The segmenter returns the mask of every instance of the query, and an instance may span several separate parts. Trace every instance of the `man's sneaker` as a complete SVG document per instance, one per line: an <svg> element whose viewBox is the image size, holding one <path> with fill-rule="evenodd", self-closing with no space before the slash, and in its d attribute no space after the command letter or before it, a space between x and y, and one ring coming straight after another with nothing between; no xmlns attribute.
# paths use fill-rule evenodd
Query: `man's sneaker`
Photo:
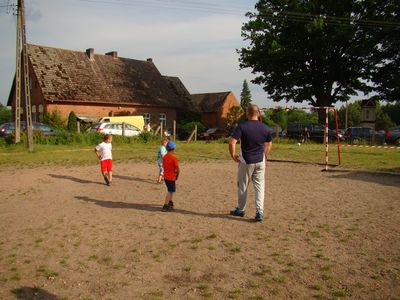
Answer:
<svg viewBox="0 0 400 300"><path fill-rule="evenodd" d="M244 217L245 215L245 211L238 209L240 208L235 208L235 210L232 210L230 213L231 215L236 216Z"/></svg>
<svg viewBox="0 0 400 300"><path fill-rule="evenodd" d="M263 213L259 212L257 212L255 217L255 221L261 222L261 220L262 222L264 218Z"/></svg>
<svg viewBox="0 0 400 300"><path fill-rule="evenodd" d="M164 204L162 208L162 211L170 211L171 209L169 204Z"/></svg>
<svg viewBox="0 0 400 300"><path fill-rule="evenodd" d="M107 174L104 175L104 180L107 185L109 186L110 184L110 182Z"/></svg>

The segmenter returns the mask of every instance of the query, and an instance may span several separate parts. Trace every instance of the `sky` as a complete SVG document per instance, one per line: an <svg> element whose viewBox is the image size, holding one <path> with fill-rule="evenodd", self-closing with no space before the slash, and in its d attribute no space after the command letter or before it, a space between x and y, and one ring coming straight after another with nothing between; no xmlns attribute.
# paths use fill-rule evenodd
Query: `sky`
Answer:
<svg viewBox="0 0 400 300"><path fill-rule="evenodd" d="M262 107L270 107L278 105L270 100L260 86L254 85L250 82L255 76L249 68L240 70L237 50L248 45L241 36L241 26L248 20L244 13L254 10L255 1L246 0L72 0L26 0L26 31L28 43L78 51L84 51L89 48L94 48L95 53L102 54L112 51L117 51L119 57L143 60L151 58L162 75L179 77L191 94L201 93L233 91L239 101L244 79L248 82L254 103ZM16 17L9 8L8 4L15 4L17 0L0 0L0 103L6 104L15 72Z"/></svg>

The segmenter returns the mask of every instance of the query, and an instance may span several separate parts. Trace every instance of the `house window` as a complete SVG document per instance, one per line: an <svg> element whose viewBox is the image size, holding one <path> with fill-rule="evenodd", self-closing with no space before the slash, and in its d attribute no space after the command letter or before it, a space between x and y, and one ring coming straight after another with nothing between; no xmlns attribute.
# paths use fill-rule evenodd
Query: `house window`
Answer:
<svg viewBox="0 0 400 300"><path fill-rule="evenodd" d="M166 126L166 114L164 113L160 113L159 118L160 125L161 123L164 129Z"/></svg>
<svg viewBox="0 0 400 300"><path fill-rule="evenodd" d="M36 107L34 104L32 107L32 112L31 110L32 116L32 121L35 122L37 121L36 108Z"/></svg>
<svg viewBox="0 0 400 300"><path fill-rule="evenodd" d="M150 116L151 118L150 113L144 113L143 116L145 125L150 123Z"/></svg>

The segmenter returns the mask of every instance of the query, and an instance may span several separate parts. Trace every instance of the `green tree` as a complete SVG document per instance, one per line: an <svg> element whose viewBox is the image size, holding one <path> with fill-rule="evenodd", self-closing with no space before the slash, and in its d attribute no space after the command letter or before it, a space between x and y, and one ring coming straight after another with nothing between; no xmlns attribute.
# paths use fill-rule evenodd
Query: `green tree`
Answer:
<svg viewBox="0 0 400 300"><path fill-rule="evenodd" d="M366 26L363 19L373 19L379 10L371 5L365 6L368 1L346 0L341 1L339 6L337 1L327 0L293 0L289 1L267 0L259 0L255 6L256 12L247 14L249 21L242 26L242 37L251 44L238 50L241 68L251 68L253 73L258 75L251 82L261 85L266 92L276 101L282 101L307 102L314 106L330 106L339 101L346 101L352 95L362 92L367 94L373 90L373 85L370 80L376 63L372 56L377 53L370 50L379 46L386 37L376 35L374 31L379 30L379 26ZM324 110L319 110L319 121L323 121L325 114Z"/></svg>
<svg viewBox="0 0 400 300"><path fill-rule="evenodd" d="M241 94L241 100L240 105L245 112L247 108L251 103L252 101L251 97L252 98L250 90L248 84L246 80L244 80L243 83Z"/></svg>
<svg viewBox="0 0 400 300"><path fill-rule="evenodd" d="M7 109L7 107L3 106L0 102L0 124L10 121L11 117L11 110Z"/></svg>
<svg viewBox="0 0 400 300"><path fill-rule="evenodd" d="M234 106L230 107L227 113L226 120L226 127L230 129L234 128L236 124L238 124L241 120L241 118L244 114L243 110L241 106Z"/></svg>
<svg viewBox="0 0 400 300"><path fill-rule="evenodd" d="M379 96L379 99L387 101L398 102L400 101L400 56L399 52L400 46L400 34L399 30L400 16L400 1L396 0L387 0L383 1L365 1L364 8L367 13L374 17L375 25L378 21L385 25L381 28L374 30L373 33L377 40L379 47L372 48L374 63L375 61L375 68L371 79L375 84L376 88L375 89Z"/></svg>
<svg viewBox="0 0 400 300"><path fill-rule="evenodd" d="M274 123L274 124L278 125L282 128L287 128L288 120L288 112L283 109L272 109L274 110L270 110L266 113L266 117L271 119Z"/></svg>
<svg viewBox="0 0 400 300"><path fill-rule="evenodd" d="M65 120L62 119L61 114L59 110L54 110L44 114L43 118L43 122L51 126L59 129L63 129L65 126Z"/></svg>
<svg viewBox="0 0 400 300"><path fill-rule="evenodd" d="M382 111L385 112L396 125L400 125L400 101L396 102L398 103L387 103L387 104L382 106Z"/></svg>
<svg viewBox="0 0 400 300"><path fill-rule="evenodd" d="M68 122L67 127L70 132L77 132L77 118L76 114L72 111L71 111L68 118Z"/></svg>

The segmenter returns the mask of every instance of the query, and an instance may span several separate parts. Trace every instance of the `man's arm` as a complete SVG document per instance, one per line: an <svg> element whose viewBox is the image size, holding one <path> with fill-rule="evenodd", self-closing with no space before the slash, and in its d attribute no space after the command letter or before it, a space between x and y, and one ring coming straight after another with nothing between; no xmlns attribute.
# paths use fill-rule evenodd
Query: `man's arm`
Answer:
<svg viewBox="0 0 400 300"><path fill-rule="evenodd" d="M96 148L94 150L96 155L100 161L101 157L97 149Z"/></svg>
<svg viewBox="0 0 400 300"><path fill-rule="evenodd" d="M272 148L272 141L268 142L265 142L264 144L264 148L265 158L268 159L268 156Z"/></svg>
<svg viewBox="0 0 400 300"><path fill-rule="evenodd" d="M235 147L237 143L237 140L234 138L232 136L228 146L229 148L229 152L231 156L231 157L235 162L239 162L238 157L238 155L236 155L236 149Z"/></svg>

